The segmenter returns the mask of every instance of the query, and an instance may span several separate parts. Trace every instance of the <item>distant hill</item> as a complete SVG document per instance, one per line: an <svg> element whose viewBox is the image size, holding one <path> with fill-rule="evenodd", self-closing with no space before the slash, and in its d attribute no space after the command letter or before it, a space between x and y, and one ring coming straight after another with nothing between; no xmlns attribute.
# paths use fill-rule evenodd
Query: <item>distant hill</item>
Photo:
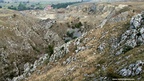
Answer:
<svg viewBox="0 0 144 81"><path fill-rule="evenodd" d="M71 2L78 1L82 1L80 0L66 0L68 1L62 0L3 0L6 1L12 2L19 1L24 1L37 2L45 1L56 2L54 1L61 2Z"/></svg>
<svg viewBox="0 0 144 81"><path fill-rule="evenodd" d="M103 2L107 2L120 1L144 1L144 0L90 0L94 2L99 2L99 1Z"/></svg>
<svg viewBox="0 0 144 81"><path fill-rule="evenodd" d="M4 1L9 2L7 1L12 2L24 1L37 2L47 1L54 2L71 2L82 1L82 0L2 0ZM101 1L104 2L108 1L106 2L119 1L144 1L144 0L83 0L84 1L88 1L97 2ZM1 0L0 0L0 1L1 1Z"/></svg>

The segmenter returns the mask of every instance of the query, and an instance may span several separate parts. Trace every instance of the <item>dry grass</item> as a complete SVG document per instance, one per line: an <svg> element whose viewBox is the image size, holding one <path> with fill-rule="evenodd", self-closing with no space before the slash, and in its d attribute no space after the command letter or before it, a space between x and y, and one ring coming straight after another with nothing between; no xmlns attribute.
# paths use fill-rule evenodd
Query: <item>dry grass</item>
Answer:
<svg viewBox="0 0 144 81"><path fill-rule="evenodd" d="M137 10L135 6L139 4L139 7L144 8L143 5L143 3L139 3L135 5L135 3L131 2L132 3L128 2L129 3L114 3L114 5L121 4L125 4L132 5L131 9L135 9L136 9L136 12L136 13L131 13L131 10L129 12L129 16L126 21L122 21L117 23L108 23L102 28L95 29L91 32L92 31L88 32L88 33L86 37L82 39L82 43L85 38L91 38L89 39L96 37L96 39L87 41L88 42L84 45L92 48L80 52L76 55L77 59L78 60L70 63L71 64L65 65L61 65L62 62L71 55L73 56L72 53L74 52L75 46L73 45L72 44L70 48L72 49L70 53L61 60L58 62L60 62L59 64L53 63L57 66L53 66L53 68L47 71L46 74L38 75L34 74L27 80L30 81L58 81L56 80L65 81L83 81L85 77L86 78L89 78L82 75L87 74L91 74L93 73L98 76L103 76L116 77L120 77L114 72L119 69L124 68L120 66L124 64L122 63L126 63L129 64L134 62L138 60L143 60L144 54L144 46L142 46L138 47L118 56L114 56L114 55L110 53L110 46L111 42L109 42L110 38L119 38L129 27L129 23L130 19L133 15L139 12L139 10L138 8ZM102 42L105 42L106 44L104 52L101 54L96 50L97 48ZM68 72L67 69L73 66L77 66L75 70L67 74L67 76L61 75ZM107 67L107 71L103 71L101 67L102 65ZM101 38L105 32L109 32L102 38ZM96 64L100 64L101 66L98 68L97 69ZM131 56L127 59L126 60L126 56ZM121 63L117 64L115 63L119 62ZM94 55L93 53L95 52L96 54ZM144 76L144 74L141 75ZM98 71L99 70L101 71Z"/></svg>
<svg viewBox="0 0 144 81"><path fill-rule="evenodd" d="M50 81L54 81L58 80L63 81L63 80L70 81L76 81L80 80L80 81L84 79L84 75L83 77L84 74L89 74L93 73L96 69L95 66L92 65L92 63L96 61L97 58L95 58L100 56L96 56L92 55L94 56L89 55L91 51L92 50L88 50L84 52L80 52L77 57L77 59L80 61L72 62L71 64L64 66L66 65L62 66L64 65L57 65L55 66L47 72L46 73L46 74L39 75L39 77L36 77L38 76L34 74L34 75L30 77L28 81L46 81L46 80ZM69 68L74 67L76 66L75 70L73 71L67 71ZM62 75L68 72L68 74L66 74L67 76ZM81 67L82 66L84 67Z"/></svg>
<svg viewBox="0 0 144 81"><path fill-rule="evenodd" d="M31 43L28 40L37 40L32 42L34 43L41 44L37 46L42 49L39 49L43 51L42 45L43 41L39 40L38 35L34 34L33 33L31 37L30 34L26 33L30 30L31 30L30 33L35 32L33 31L32 30L32 26L38 27L37 19L32 18L30 17L24 16L18 12L16 11L0 9L0 50L1 48L0 52L8 55L6 59L7 59L9 69L5 68L7 69L0 68L0 70L4 70L5 73L3 74L0 73L1 78L2 77L6 75L6 77L8 77L12 75L16 76L13 69L15 69L16 68L12 66L14 66L13 63L16 62L16 64L21 71L19 73L21 74L23 72L23 68L24 64L28 62L33 63L37 58L38 60L39 53L34 50L31 48L27 49L26 45L24 44ZM5 67L5 62L4 65L2 60L0 63L1 67ZM16 33L16 29L20 32L20 36ZM29 38L32 37L33 37L33 39ZM27 39L26 38L27 35ZM34 38L35 35L35 39Z"/></svg>

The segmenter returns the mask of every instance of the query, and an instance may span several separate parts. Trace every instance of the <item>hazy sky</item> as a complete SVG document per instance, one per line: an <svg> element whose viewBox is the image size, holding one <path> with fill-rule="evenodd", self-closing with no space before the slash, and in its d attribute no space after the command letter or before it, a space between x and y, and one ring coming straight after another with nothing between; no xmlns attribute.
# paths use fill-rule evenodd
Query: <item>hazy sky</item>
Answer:
<svg viewBox="0 0 144 81"><path fill-rule="evenodd" d="M70 1L82 1L80 0L3 0L6 1L67 1L65 2Z"/></svg>

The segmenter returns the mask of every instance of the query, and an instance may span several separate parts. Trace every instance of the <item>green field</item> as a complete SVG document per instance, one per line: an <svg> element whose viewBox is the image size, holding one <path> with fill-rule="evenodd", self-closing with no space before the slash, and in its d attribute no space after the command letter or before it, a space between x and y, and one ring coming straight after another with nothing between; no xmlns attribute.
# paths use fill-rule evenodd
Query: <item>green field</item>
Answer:
<svg viewBox="0 0 144 81"><path fill-rule="evenodd" d="M39 2L15 2L17 3L13 2L8 2L0 3L0 6L4 9L9 9L21 11L22 10L37 10L35 9L43 10L47 5L51 4L53 8L58 8L56 9L61 8L65 8L69 5L77 4L81 2L66 2L68 1L64 2L58 1L60 2L54 1L41 1Z"/></svg>
<svg viewBox="0 0 144 81"><path fill-rule="evenodd" d="M39 7L39 6L43 8L47 5L50 4L54 4L54 2L49 1L46 1L42 2L32 2L26 3L20 2L15 3L13 2L7 3L9 2L5 3L0 3L0 6L2 6L2 8L7 9L9 7L16 7L17 8L18 7L20 3L24 4L26 7L31 7L33 4L35 7Z"/></svg>

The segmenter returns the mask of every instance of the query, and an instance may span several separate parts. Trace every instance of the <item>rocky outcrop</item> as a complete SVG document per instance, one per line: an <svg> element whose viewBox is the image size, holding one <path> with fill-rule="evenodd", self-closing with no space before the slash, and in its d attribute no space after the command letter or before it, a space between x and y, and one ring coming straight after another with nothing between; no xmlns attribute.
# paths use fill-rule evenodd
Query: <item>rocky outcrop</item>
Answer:
<svg viewBox="0 0 144 81"><path fill-rule="evenodd" d="M22 15L21 13L15 11L1 10L0 11L4 13L0 13L2 16L3 14L6 16L0 17L0 18L2 22L0 26L0 66L0 80L3 81L8 81L6 80L7 78L11 79L14 77L19 76L21 77L27 75L27 71L30 69L25 69L24 66L27 67L32 67L32 65L30 64L34 64L35 60L36 60L44 54L48 52L48 46L51 45L58 46L64 43L62 39L57 34L53 32L49 29L54 23L54 21L53 20L49 20L45 21L41 20L43 23L47 23L42 26L39 24L40 20L33 18L26 15ZM25 65L26 63L30 63L26 65ZM14 18L13 15L13 14L15 14ZM54 40L51 40L52 39ZM23 74L25 75L22 75Z"/></svg>
<svg viewBox="0 0 144 81"><path fill-rule="evenodd" d="M53 62L63 57L67 54L69 53L69 46L71 43L72 42L67 42L69 43L63 44L63 45L59 47L55 47L54 50L54 54L50 57L49 61L52 62Z"/></svg>
<svg viewBox="0 0 144 81"><path fill-rule="evenodd" d="M19 75L20 76L15 77L11 80L12 79L7 78L8 81L19 81L23 80L27 77L31 75L31 73L33 73L36 69L36 68L42 64L47 60L48 60L49 56L50 55L46 54L44 55L34 62L34 64L32 64L28 63L24 64L24 70L23 74Z"/></svg>
<svg viewBox="0 0 144 81"><path fill-rule="evenodd" d="M116 55L118 55L122 53L124 53L137 46L142 45L144 44L144 22L143 24L144 20L144 16L142 15L144 15L143 11L142 13L137 15L133 17L132 18L130 22L130 29L128 30L123 34L122 34L120 43L117 45L121 48L118 48L121 50L117 51ZM124 46L119 46L122 45Z"/></svg>
<svg viewBox="0 0 144 81"><path fill-rule="evenodd" d="M142 68L144 66L144 62L140 60L135 63L128 65L130 66L125 67L119 71L119 74L125 77L132 76L140 75L143 71Z"/></svg>
<svg viewBox="0 0 144 81"><path fill-rule="evenodd" d="M83 30L85 30L85 23L81 25L79 30L79 26L72 29L72 27L67 28L65 31L61 27L65 28L62 22L57 24L54 20L49 19L38 21L28 20L22 17L25 21L16 21L17 23L16 27L8 27L0 26L0 33L8 29L10 33L4 33L0 41L0 45L3 45L0 48L0 60L2 60L0 63L1 68L0 69L3 81L7 80L12 81L17 81L26 80L33 72L37 71L37 67L47 62L46 68L44 65L44 69L51 70L48 66L52 67L52 70L57 66L62 67L58 70L53 70L58 71L61 69L64 71L60 71L60 75L68 76L73 74L72 72L77 71L76 77L81 75L85 80L89 80L91 78L94 80L106 80L110 78L115 72L122 76L126 77L139 75L139 74L143 73L143 69L144 61L138 59L136 63L131 62L125 62L125 57L128 61L132 55L126 56L121 57L121 53L126 53L132 49L136 47L144 44L144 17L144 13L139 14L135 16L131 19L129 29L124 29L124 33L118 35L117 29L119 32L119 27L109 27L109 24L116 24L128 19L129 11L120 11L128 6L126 5L116 5L94 4L87 7L81 7L85 9L78 9L78 11L82 11L87 13L83 13L81 14L87 14L93 17L90 18L86 17L91 20L95 24L95 28L88 32L84 34ZM61 36L65 32L69 32L68 34L72 35L71 39L77 37L79 37L64 44L63 45L63 41L59 35L51 29L55 25L57 26L53 28L57 31L61 31ZM107 69L109 70L109 66L115 65L121 65L115 68L117 69L110 68L110 73L106 73ZM30 24L28 25L24 26L19 23L24 22ZM102 22L98 24L96 22L97 18L99 18ZM65 72L65 66L71 71ZM57 71L52 74L57 78ZM98 14L103 14L99 17L94 16ZM85 70L90 70L86 73L82 72ZM50 54L48 48L52 48ZM39 75L45 71L39 71ZM109 76L104 73L113 74ZM91 29L89 25L88 27L89 31ZM107 24L109 28L105 28ZM52 44L55 46L53 50ZM58 30L58 28L61 29L62 30ZM115 29L116 31L111 31ZM119 36L122 38L117 38ZM48 71L49 72L53 72L53 71ZM116 35L116 36L112 34L116 34ZM13 22L8 21L11 23ZM67 67L72 66L73 67ZM69 76L72 77L74 76Z"/></svg>

